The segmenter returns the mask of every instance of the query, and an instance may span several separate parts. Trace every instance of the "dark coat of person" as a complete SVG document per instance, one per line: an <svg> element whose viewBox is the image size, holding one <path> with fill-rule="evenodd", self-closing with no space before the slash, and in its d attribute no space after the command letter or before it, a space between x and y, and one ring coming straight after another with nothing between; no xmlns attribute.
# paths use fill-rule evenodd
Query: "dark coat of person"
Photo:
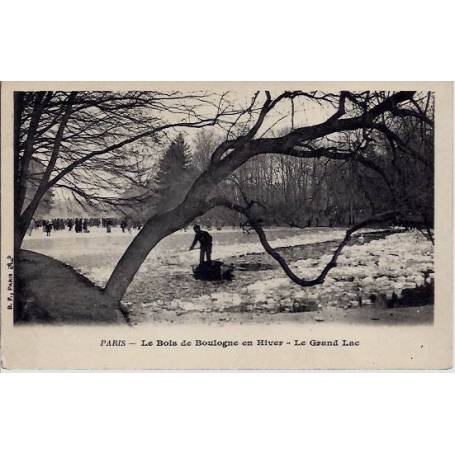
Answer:
<svg viewBox="0 0 455 455"><path fill-rule="evenodd" d="M200 264L203 264L206 260L209 264L211 262L212 244L212 236L206 231L201 230L199 226L196 225L194 228L196 234L192 243L190 250L192 250L198 241L200 245Z"/></svg>

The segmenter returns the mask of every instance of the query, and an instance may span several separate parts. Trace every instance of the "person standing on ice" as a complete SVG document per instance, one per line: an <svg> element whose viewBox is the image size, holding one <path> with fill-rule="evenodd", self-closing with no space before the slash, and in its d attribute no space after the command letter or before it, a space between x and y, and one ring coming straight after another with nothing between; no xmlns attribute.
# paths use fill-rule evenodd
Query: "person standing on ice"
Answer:
<svg viewBox="0 0 455 455"><path fill-rule="evenodd" d="M206 231L201 230L200 225L194 225L195 236L193 242L189 250L191 251L195 246L198 241L200 244L200 265L204 264L204 258L209 263L211 262L212 244L212 236Z"/></svg>
<svg viewBox="0 0 455 455"><path fill-rule="evenodd" d="M51 233L52 229L53 226L51 221L50 220L46 220L48 221L45 221L45 228L46 236L49 237Z"/></svg>

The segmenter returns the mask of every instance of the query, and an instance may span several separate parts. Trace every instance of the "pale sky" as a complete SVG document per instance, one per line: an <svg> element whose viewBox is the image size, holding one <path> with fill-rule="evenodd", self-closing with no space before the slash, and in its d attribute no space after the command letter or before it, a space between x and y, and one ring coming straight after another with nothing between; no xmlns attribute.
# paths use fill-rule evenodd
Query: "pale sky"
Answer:
<svg viewBox="0 0 455 455"><path fill-rule="evenodd" d="M294 126L295 128L307 125L316 124L324 121L333 113L334 109L327 102L317 103L316 101L303 97L299 97L294 100L295 117L294 115ZM268 115L264 124L256 136L259 137L266 131L268 135L273 130L276 132L285 129L289 129L291 125L291 100L282 100ZM254 94L258 89L258 87L250 87L247 83L244 87L235 86L235 90L230 91L227 96L230 103L240 107L244 107L249 106ZM184 133L187 142L192 148L194 135L201 129L189 128L181 128L174 131L168 131L171 138L181 131ZM55 199L62 202L66 199L72 200L73 198L69 191L61 189L54 189ZM198 109L198 114L209 118L216 110L214 107L209 106ZM204 128L213 131L222 138L226 136L226 132L218 126ZM256 102L255 107L259 108L263 103L265 99L265 92L262 90ZM169 114L169 122L182 121L174 114ZM283 90L275 89L271 91L272 98L278 96ZM112 195L111 191L106 190L108 195ZM150 163L153 163L154 159L152 157ZM217 93L223 93L222 90ZM58 203L55 205L62 205Z"/></svg>

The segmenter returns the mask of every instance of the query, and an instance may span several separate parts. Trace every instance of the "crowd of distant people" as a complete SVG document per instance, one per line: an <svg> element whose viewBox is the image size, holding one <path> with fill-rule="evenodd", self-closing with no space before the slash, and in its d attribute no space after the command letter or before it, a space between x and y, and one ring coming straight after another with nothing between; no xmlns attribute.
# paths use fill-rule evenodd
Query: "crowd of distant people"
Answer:
<svg viewBox="0 0 455 455"><path fill-rule="evenodd" d="M121 218L115 217L108 217L104 218L98 217L91 217L87 218L77 217L72 217L68 218L38 219L32 219L28 231L30 237L35 229L41 229L47 236L51 236L51 232L64 231L73 232L77 234L90 232L91 228L100 228L105 229L107 233L111 233L114 228L120 228L123 233L131 233L135 230L140 230L143 226L142 222L131 217L125 217ZM212 226L211 223L206 223L205 227L209 230L213 229L222 230L222 225L218 225ZM186 232L188 227L182 228Z"/></svg>
<svg viewBox="0 0 455 455"><path fill-rule="evenodd" d="M42 229L42 231L46 233L46 236L50 236L52 231L63 231L67 230L76 234L83 233L89 233L91 228L93 227L106 229L106 233L111 233L113 227L120 227L123 233L127 232L131 234L133 229L140 230L142 227L142 223L129 217L125 218L93 218L61 218L32 220L29 226L28 235L31 236L34 229Z"/></svg>

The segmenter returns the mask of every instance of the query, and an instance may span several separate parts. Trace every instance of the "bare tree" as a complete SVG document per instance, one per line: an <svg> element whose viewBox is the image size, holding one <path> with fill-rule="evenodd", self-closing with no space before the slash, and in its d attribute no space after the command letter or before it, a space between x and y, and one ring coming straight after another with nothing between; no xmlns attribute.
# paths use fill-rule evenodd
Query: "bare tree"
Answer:
<svg viewBox="0 0 455 455"><path fill-rule="evenodd" d="M16 221L15 246L19 249L29 224L45 194L51 189L61 188L71 192L77 201L88 204L96 202L117 206L123 202L131 202L111 195L115 190L122 191L128 182L140 185L137 177L149 164L150 155L156 146L166 139L166 134L177 128L201 128L222 122L222 118L237 114L225 98L225 94L194 93L190 94L151 92L15 92L15 120L14 135L15 157L15 217ZM36 190L30 200L26 201L27 181L33 178L36 183ZM136 199L146 198L148 189L144 184L143 193L134 195ZM33 163L38 163L40 171L34 174L30 171Z"/></svg>
<svg viewBox="0 0 455 455"><path fill-rule="evenodd" d="M120 301L133 277L149 253L160 240L179 229L218 204L209 198L217 185L248 161L256 156L266 154L278 154L306 159L324 157L336 160L354 160L376 172L384 172L375 163L357 151L339 149L335 146L325 145L315 146L315 141L329 137L337 133L368 130L381 133L417 160L423 159L415 149L404 141L396 131L396 124L409 117L419 118L428 123L432 122L415 107L416 99L420 96L414 92L403 91L394 93L360 93L342 92L338 95L298 92L285 92L274 98L267 91L261 99L259 92L254 96L250 109L245 111L242 115L249 115L248 121L241 124L241 134L233 138L229 135L236 124L229 128L227 139L220 144L212 155L209 167L194 183L179 206L169 211L156 215L147 221L141 231L130 244L115 268L105 287L105 292L115 301ZM318 124L296 128L281 137L257 137L269 115L282 100L294 99L299 97L318 100L330 104L334 110L325 121ZM252 121L251 112L259 102L260 108Z"/></svg>
<svg viewBox="0 0 455 455"><path fill-rule="evenodd" d="M192 157L192 162L196 167L202 171L205 171L208 167L210 163L210 159L212 154L217 147L220 140L213 131L204 129L198 131L195 136L194 141L194 151Z"/></svg>
<svg viewBox="0 0 455 455"><path fill-rule="evenodd" d="M362 169L384 182L390 195L392 209L351 227L338 249L338 254L356 230L375 219L394 216L399 208L396 185L390 177L389 155L384 150L390 152L394 166L401 167L403 156L432 173L432 109L431 94L422 94L409 91L393 92L331 93L287 91L273 97L269 91L255 93L245 105L233 105L225 94L137 92L116 93L108 92L48 92L16 93L15 128L16 174L16 247L19 248L29 223L45 193L54 188L64 188L83 200L119 204L103 192L103 188L124 188L124 181L136 182L149 163L143 163L157 146L167 139L168 132L185 128L203 128L215 126L225 134L208 159L204 157L204 170L181 198L182 202L170 210L151 216L123 254L105 286L104 293L114 304L118 304L147 255L162 239L218 205L233 208L248 216L264 247L280 264L291 279L296 280L267 242L260 223L231 200L219 197L219 186L234 174L251 160L274 156L281 160L286 190L290 198L298 202L298 187L312 183L310 207L321 206L323 186L327 184L328 161L335 175L339 174L336 164L349 163L349 179L354 179ZM328 116L322 122L298 127L295 115L297 102L318 103ZM26 183L32 161L39 162L43 170L37 177L38 183L35 195L25 208ZM282 112L277 113L277 106L287 105L292 122L291 129L279 136L268 134L283 116ZM319 284L336 262L335 254L323 273L309 285ZM297 159L304 164L296 170L286 164L286 159ZM274 164L269 160L269 183L276 179ZM264 174L246 176L258 186ZM306 175L302 182L291 182L300 173ZM307 203L296 207L297 211L307 209ZM346 199L352 203L353 194L349 194ZM147 153L141 154L139 144Z"/></svg>

